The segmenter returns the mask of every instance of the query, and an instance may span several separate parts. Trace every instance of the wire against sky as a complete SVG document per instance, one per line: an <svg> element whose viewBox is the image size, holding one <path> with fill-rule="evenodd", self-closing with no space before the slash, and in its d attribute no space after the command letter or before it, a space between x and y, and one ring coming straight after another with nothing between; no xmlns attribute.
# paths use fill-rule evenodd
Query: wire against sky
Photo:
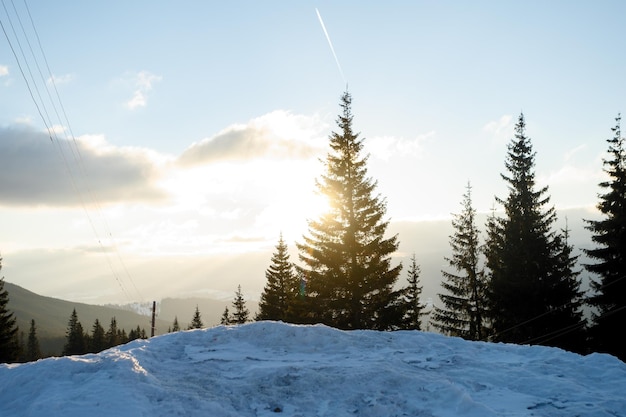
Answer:
<svg viewBox="0 0 626 417"><path fill-rule="evenodd" d="M323 30L335 60L342 78L344 82L344 84L347 84L346 79L343 72L337 56L327 30L325 26L319 11L317 8L315 8L320 24Z"/></svg>

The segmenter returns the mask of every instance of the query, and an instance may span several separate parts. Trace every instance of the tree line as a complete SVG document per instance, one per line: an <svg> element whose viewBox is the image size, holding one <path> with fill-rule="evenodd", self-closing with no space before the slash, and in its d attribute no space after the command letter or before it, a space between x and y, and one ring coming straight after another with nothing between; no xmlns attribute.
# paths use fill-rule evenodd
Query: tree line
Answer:
<svg viewBox="0 0 626 417"><path fill-rule="evenodd" d="M115 317L111 318L109 327L106 332L99 319L95 320L90 333L85 331L77 315L76 308L71 313L66 333L66 342L62 351L62 355L66 356L71 355L79 355L89 353L97 353L109 348L124 344L137 339L147 339L148 336L145 330L139 326L127 333L124 328L119 328Z"/></svg>
<svg viewBox="0 0 626 417"><path fill-rule="evenodd" d="M581 353L601 351L626 359L626 345L621 341L620 326L626 319L626 152L620 128L621 116L616 118L603 167L608 179L598 184L602 191L597 207L603 219L584 221L596 247L583 251L592 261L582 266L592 274L589 292L582 291L578 257L569 241L569 229L555 230L557 216L546 187L537 188L534 169L536 153L527 134L525 116L520 114L508 148L501 177L508 187L508 195L494 198L501 211L494 209L486 221L484 237L479 231L469 182L461 201L462 210L452 219L453 233L450 238L451 255L445 258L448 269L442 271L441 293L428 324L445 334L467 339L554 346ZM287 245L281 235L266 273L266 282L260 301L257 319L302 323L322 323L342 329L371 329L382 330L421 329L425 306L421 301L420 269L414 254L410 262L405 287L398 284L402 265L393 265L391 255L399 248L398 236L387 237L386 200L375 192L377 183L367 175L367 155L363 155L363 139L352 129L351 96L347 91L341 98L341 113L337 118L338 132L332 132L329 138L331 150L325 159L325 171L317 181L318 191L328 199L331 208L317 219L309 220L307 234L296 244L300 264L291 263ZM582 313L585 306L592 310L591 320L587 321Z"/></svg>

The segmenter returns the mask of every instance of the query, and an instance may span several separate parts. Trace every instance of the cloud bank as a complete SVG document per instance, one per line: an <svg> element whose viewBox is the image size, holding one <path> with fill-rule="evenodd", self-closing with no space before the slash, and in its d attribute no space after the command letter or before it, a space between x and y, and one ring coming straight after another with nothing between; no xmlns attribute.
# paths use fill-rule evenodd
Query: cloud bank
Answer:
<svg viewBox="0 0 626 417"><path fill-rule="evenodd" d="M326 139L322 140L320 133L324 126L317 118L291 114L290 112L279 110L256 118L245 124L232 125L213 136L194 143L181 154L177 162L183 166L191 166L220 161L240 161L265 158L276 159L307 159L319 155L326 144Z"/></svg>
<svg viewBox="0 0 626 417"><path fill-rule="evenodd" d="M47 134L35 130L30 127L14 126L12 127L0 127L0 166L2 170L0 177L0 205L9 206L39 205L46 206L71 206L95 203L104 204L123 201L155 201L164 198L164 194L156 186L159 172L148 151L138 149L116 148L109 145L100 137L93 136L79 138L75 141L67 139L51 139Z"/></svg>

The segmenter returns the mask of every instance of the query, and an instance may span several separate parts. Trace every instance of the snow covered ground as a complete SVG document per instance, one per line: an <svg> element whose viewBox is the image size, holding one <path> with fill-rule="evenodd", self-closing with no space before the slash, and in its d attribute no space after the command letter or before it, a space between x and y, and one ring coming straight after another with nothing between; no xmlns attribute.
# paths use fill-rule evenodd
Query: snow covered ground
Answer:
<svg viewBox="0 0 626 417"><path fill-rule="evenodd" d="M626 416L626 364L611 356L600 354L581 356L552 348L471 342L430 333L410 332L341 331L323 326L298 326L272 322L260 322L246 325L180 332L137 341L93 355L53 358L23 365L0 365L0 416L94 417L99 416L376 416L481 416Z"/></svg>

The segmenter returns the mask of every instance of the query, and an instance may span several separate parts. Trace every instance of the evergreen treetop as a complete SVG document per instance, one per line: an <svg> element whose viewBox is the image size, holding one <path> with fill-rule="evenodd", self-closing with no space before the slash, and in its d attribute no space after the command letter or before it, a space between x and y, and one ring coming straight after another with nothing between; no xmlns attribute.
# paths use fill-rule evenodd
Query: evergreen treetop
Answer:
<svg viewBox="0 0 626 417"><path fill-rule="evenodd" d="M78 319L76 309L74 309L70 317L66 333L66 343L63 350L63 355L67 356L72 355L79 355L87 353L88 348L86 335L85 334L82 325Z"/></svg>
<svg viewBox="0 0 626 417"><path fill-rule="evenodd" d="M433 326L446 334L462 337L471 340L482 340L486 335L487 306L486 297L486 283L483 269L479 265L480 252L479 231L476 225L476 211L472 205L471 186L468 182L462 203L462 212L454 216L452 223L454 232L450 239L450 246L452 250L452 256L444 258L454 272L442 271L443 276L442 287L447 292L438 295L444 307L435 307L432 322Z"/></svg>
<svg viewBox="0 0 626 417"><path fill-rule="evenodd" d="M198 307L197 305L190 325L188 329L201 329L204 327L201 319L201 315Z"/></svg>
<svg viewBox="0 0 626 417"><path fill-rule="evenodd" d="M299 293L299 281L294 271L293 264L290 262L287 244L284 241L281 232L276 249L271 258L271 264L265 272L266 280L266 284L260 298L259 306L259 310L256 316L255 320L265 320L288 321L289 308Z"/></svg>
<svg viewBox="0 0 626 417"><path fill-rule="evenodd" d="M385 323L385 310L392 302L393 287L399 276L401 265L391 267L391 255L398 248L397 235L390 238L383 237L390 222L384 220L386 201L374 192L377 184L367 174L367 156L363 155L363 140L352 130L353 116L351 110L352 97L346 91L341 98L342 111L337 120L339 132L330 133L330 151L326 159L326 170L317 182L318 191L327 197L330 207L329 211L316 220L309 221L309 230L302 243L297 245L304 265L300 270L306 278L307 295L311 300L310 318L336 327L349 329L370 328L382 329L391 327L389 323Z"/></svg>
<svg viewBox="0 0 626 417"><path fill-rule="evenodd" d="M40 347L39 341L36 332L36 327L35 320L31 318L31 323L29 331L28 339L26 349L26 361L35 361L42 358L42 353Z"/></svg>
<svg viewBox="0 0 626 417"><path fill-rule="evenodd" d="M504 207L504 217L491 217L487 225L488 232L485 252L489 271L489 292L491 316L495 340L518 343L543 343L545 336L570 326L578 326L583 317L573 310L577 307L573 302L579 295L575 277L566 273L562 257L562 241L552 229L556 219L555 207L548 207L547 186L536 190L534 167L535 154L530 140L525 131L525 120L522 113L515 127L515 135L508 147L505 166L508 173L500 175L508 185L509 194L506 199L497 199ZM569 314L556 314L559 310L570 309ZM553 339L550 344L560 346Z"/></svg>
<svg viewBox="0 0 626 417"><path fill-rule="evenodd" d="M241 286L239 285L232 304L234 309L232 316L229 324L243 324L249 321L249 311L246 306L246 303L241 290Z"/></svg>
<svg viewBox="0 0 626 417"><path fill-rule="evenodd" d="M592 240L597 246L584 252L595 262L586 264L585 268L596 276L590 281L594 293L588 302L597 309L593 319L591 334L595 348L601 351L611 353L626 361L626 350L620 330L626 320L626 226L626 166L626 150L624 139L621 135L621 114L616 117L616 125L612 128L613 136L607 140L608 146L608 157L603 160L603 168L609 179L598 184L604 192L599 195L598 209L603 216L601 220L586 220L586 228L592 232Z"/></svg>

